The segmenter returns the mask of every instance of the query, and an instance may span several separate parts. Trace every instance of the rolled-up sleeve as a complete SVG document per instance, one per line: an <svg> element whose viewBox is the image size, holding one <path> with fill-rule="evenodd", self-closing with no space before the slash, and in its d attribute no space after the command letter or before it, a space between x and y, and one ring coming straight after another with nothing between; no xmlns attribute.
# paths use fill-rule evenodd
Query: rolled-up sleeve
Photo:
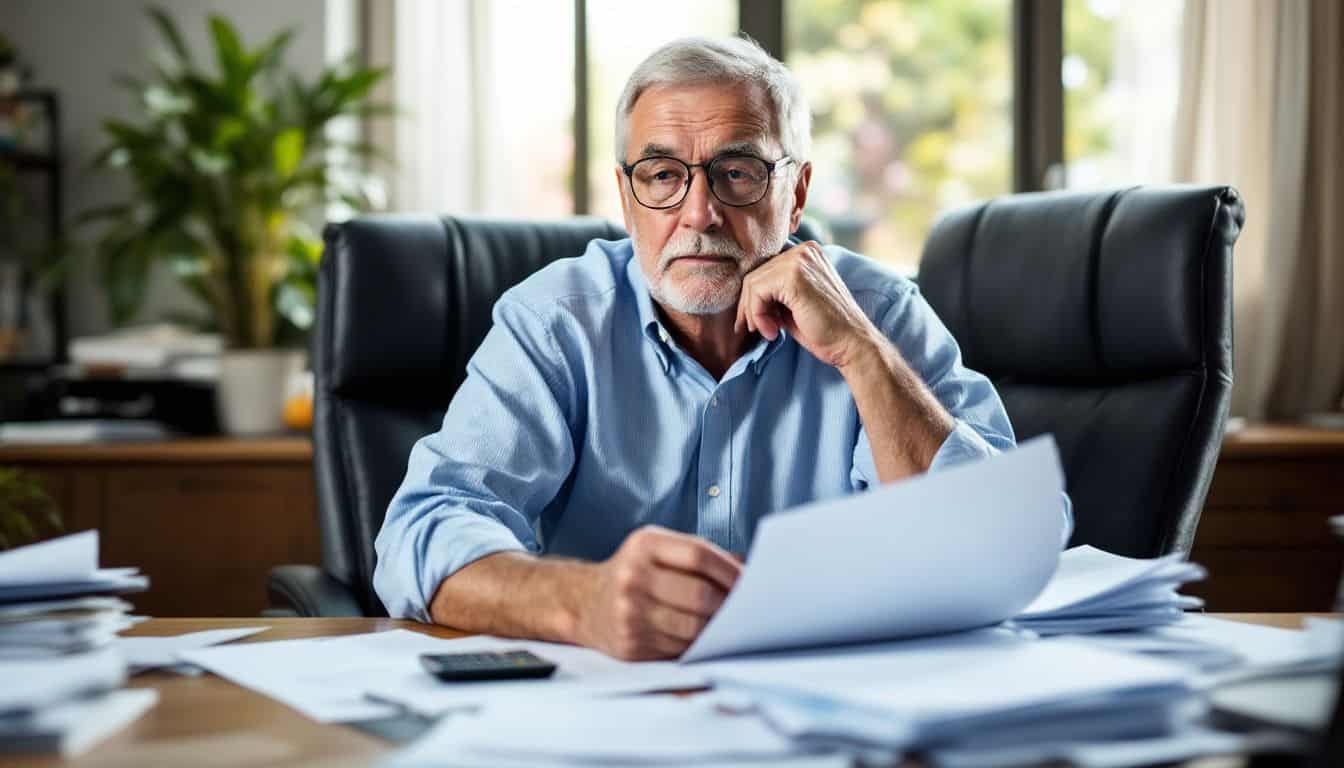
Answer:
<svg viewBox="0 0 1344 768"><path fill-rule="evenodd" d="M1003 403L988 378L964 365L956 340L912 283L893 299L878 325L953 418L955 425L931 460L929 471L934 472L965 462L984 458L1015 446L1015 436ZM878 475L866 430L861 429L854 451L851 481L857 490L876 484ZM1061 500L1064 525L1062 544L1067 542L1073 530L1072 504L1066 493Z"/></svg>
<svg viewBox="0 0 1344 768"><path fill-rule="evenodd" d="M450 404L439 431L419 440L411 450L406 476L392 500L375 544L374 588L391 616L429 621L428 604L444 579L482 557L502 551L541 551L535 530L538 517L568 477L575 461L571 425L574 397L573 381L563 363L564 358L544 319L506 295L494 308L493 326L467 366L467 377Z"/></svg>

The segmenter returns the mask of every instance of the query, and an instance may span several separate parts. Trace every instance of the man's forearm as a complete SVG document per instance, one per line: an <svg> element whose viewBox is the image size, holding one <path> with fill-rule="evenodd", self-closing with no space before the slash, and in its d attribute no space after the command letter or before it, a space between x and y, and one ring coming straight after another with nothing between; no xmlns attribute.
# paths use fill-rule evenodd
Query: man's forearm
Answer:
<svg viewBox="0 0 1344 768"><path fill-rule="evenodd" d="M840 368L854 396L860 418L870 442L879 482L887 483L927 471L933 458L954 427L954 420L892 344L882 336L870 340L860 347L861 351Z"/></svg>
<svg viewBox="0 0 1344 768"><path fill-rule="evenodd" d="M480 559L457 571L441 583L431 600L430 617L435 623L472 633L531 638L560 642L574 642L582 603L582 590L590 576L592 564L572 560L543 558L517 552L500 552Z"/></svg>

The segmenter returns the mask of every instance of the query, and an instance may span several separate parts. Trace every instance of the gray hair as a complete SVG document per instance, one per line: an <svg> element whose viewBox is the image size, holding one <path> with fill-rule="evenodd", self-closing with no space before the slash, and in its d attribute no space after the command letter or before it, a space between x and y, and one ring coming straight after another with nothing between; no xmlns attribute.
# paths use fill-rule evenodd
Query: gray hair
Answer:
<svg viewBox="0 0 1344 768"><path fill-rule="evenodd" d="M652 53L632 72L618 100L615 118L615 149L617 162L623 162L628 134L628 119L640 95L649 88L662 85L747 84L759 87L773 107L772 123L784 152L796 160L794 167L799 167L808 157L811 147L811 119L810 110L797 79L783 64L768 54L759 44L747 37L716 39L688 37L669 42Z"/></svg>

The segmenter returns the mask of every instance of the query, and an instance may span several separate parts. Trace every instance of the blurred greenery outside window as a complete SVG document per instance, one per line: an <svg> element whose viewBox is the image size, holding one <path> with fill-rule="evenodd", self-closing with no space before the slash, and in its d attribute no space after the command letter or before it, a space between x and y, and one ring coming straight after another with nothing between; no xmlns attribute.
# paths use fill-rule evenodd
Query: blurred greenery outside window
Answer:
<svg viewBox="0 0 1344 768"><path fill-rule="evenodd" d="M786 7L786 62L800 79L813 111L813 178L807 212L828 224L837 243L913 273L927 232L941 210L1010 191L1012 164L1012 52L1010 0L788 0Z"/></svg>
<svg viewBox="0 0 1344 768"><path fill-rule="evenodd" d="M808 212L829 224L837 242L910 273L917 268L923 244L936 218L945 210L1012 191L1012 0L786 0L786 61L800 79L811 103L814 119L814 173ZM1056 183L1075 189L1164 180L1176 94L1181 4L1180 0L1065 0L1061 79L1064 89L1064 174Z"/></svg>

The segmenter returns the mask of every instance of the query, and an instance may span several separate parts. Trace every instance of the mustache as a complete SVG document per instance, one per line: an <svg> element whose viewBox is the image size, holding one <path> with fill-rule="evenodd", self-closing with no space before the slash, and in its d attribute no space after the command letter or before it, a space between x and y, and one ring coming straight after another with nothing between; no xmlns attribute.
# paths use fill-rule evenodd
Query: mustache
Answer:
<svg viewBox="0 0 1344 768"><path fill-rule="evenodd" d="M663 249L658 262L658 270L663 271L676 259L691 256L710 256L730 258L738 262L745 260L747 254L737 243L724 236L700 234L682 241L669 242Z"/></svg>

